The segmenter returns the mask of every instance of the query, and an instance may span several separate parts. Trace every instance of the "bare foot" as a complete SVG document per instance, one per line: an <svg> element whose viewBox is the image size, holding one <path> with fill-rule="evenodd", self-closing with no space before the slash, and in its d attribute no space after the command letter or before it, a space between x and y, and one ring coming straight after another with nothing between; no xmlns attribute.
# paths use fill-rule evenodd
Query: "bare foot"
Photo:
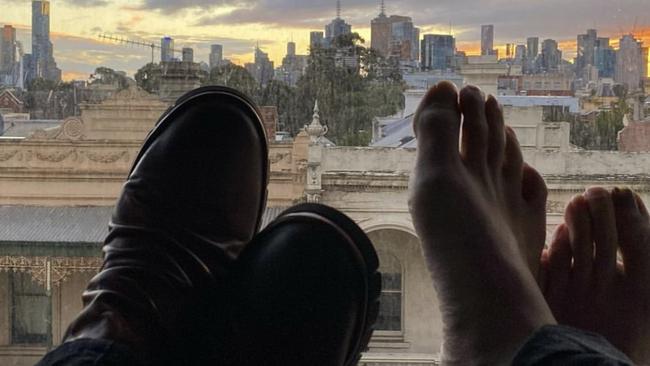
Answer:
<svg viewBox="0 0 650 366"><path fill-rule="evenodd" d="M478 88L466 87L460 92L460 105L455 87L449 83L441 83L428 92L416 113L414 129L418 138L417 161L411 184L410 209L441 304L444 327L443 362L450 365L508 364L518 348L536 328L556 323L535 280L545 236L545 210L546 188L542 179L533 169L524 165L520 149L513 132L505 129L501 110L492 96L486 102ZM460 154L458 145L462 114L464 118Z"/></svg>
<svg viewBox="0 0 650 366"><path fill-rule="evenodd" d="M565 217L566 225L561 225L556 231L547 255L548 260L545 266L548 270L544 291L548 302L559 323L599 333L624 352L635 362L641 364L650 364L650 217L641 199L631 191L615 189L611 194L603 188L591 188L583 195L574 198L567 207ZM620 248L623 263L617 263L617 252Z"/></svg>

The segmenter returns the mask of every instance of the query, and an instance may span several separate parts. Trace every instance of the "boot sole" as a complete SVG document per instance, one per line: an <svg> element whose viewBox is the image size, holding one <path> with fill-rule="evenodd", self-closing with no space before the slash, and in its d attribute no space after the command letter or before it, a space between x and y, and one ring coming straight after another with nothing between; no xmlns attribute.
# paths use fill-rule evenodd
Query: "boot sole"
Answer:
<svg viewBox="0 0 650 366"><path fill-rule="evenodd" d="M256 118L252 118L259 123L254 123L259 143L265 153L261 160L263 163L263 192L261 192L260 206L258 212L255 232L259 231L267 201L270 165L268 159L268 146L265 128L264 129L260 111L252 100L244 94L234 89L223 86L208 86L195 89L181 96L171 107L166 110L156 123L154 127L148 134L139 152L130 169L128 176L130 176L137 165L149 147L158 137L173 121L172 117L177 110L196 99L205 96L211 96L232 98L234 102L242 103L243 107L248 109Z"/></svg>
<svg viewBox="0 0 650 366"><path fill-rule="evenodd" d="M354 221L337 210L324 205L318 204L304 203L293 207L283 212L278 218L278 222L294 217L308 217L326 222L335 227L346 236L357 251L364 264L364 279L366 291L365 297L366 305L362 316L359 316L355 334L359 336L352 338L357 341L346 358L344 366L356 366L360 360L361 353L367 351L369 344L379 312L379 299L381 292L381 275L378 270L379 264L378 256L374 247L367 236Z"/></svg>

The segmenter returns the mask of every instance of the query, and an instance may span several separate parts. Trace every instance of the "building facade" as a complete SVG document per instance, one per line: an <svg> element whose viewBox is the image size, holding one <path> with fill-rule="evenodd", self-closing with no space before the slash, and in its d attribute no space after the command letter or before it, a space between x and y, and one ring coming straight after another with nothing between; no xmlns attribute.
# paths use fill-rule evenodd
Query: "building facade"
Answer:
<svg viewBox="0 0 650 366"><path fill-rule="evenodd" d="M32 1L32 59L33 73L34 77L39 77L50 80L57 81L61 81L61 71L57 66L53 54L53 46L50 37L50 13L51 9L49 1Z"/></svg>
<svg viewBox="0 0 650 366"><path fill-rule="evenodd" d="M67 325L82 308L80 294L101 263L101 246L114 203L142 141L169 104L132 86L101 103L83 104L81 116L67 118L59 127L40 130L26 138L0 138L0 296L0 365L34 365L48 349L60 343ZM333 147L322 144L325 127L300 132L293 141L269 144L270 169L269 198L263 221L264 226L287 207L298 202L320 202L339 209L348 215L366 232L378 251L384 279L379 320L368 350L359 364L366 366L438 365L442 336L442 323L436 296L408 210L408 183L416 153L413 148L369 147ZM568 142L568 123L542 122L542 108L519 108L511 101L504 108L506 121L517 131L526 161L542 173L549 187L547 210L549 234L561 221L565 204L576 194L593 185L625 185L637 190L647 201L650 197L650 154L573 150ZM422 90L407 94L407 110L413 111L426 91ZM273 120L273 111L264 109L263 113ZM319 123L316 115L311 124Z"/></svg>
<svg viewBox="0 0 650 366"><path fill-rule="evenodd" d="M210 69L212 69L221 65L223 61L223 46L219 44L214 44L212 45L211 46L211 51L209 57L209 65Z"/></svg>
<svg viewBox="0 0 650 366"><path fill-rule="evenodd" d="M456 48L454 36L449 35L444 35L428 34L423 36L423 40L421 42L421 67L423 71L432 70L441 70L446 71L453 70L454 66L454 60L456 53Z"/></svg>
<svg viewBox="0 0 650 366"><path fill-rule="evenodd" d="M481 55L485 56L492 55L496 55L496 51L494 48L494 25L481 25Z"/></svg>
<svg viewBox="0 0 650 366"><path fill-rule="evenodd" d="M630 92L641 90L643 80L647 75L647 69L648 49L643 47L643 43L632 36L634 35L624 35L619 42L619 49L616 56L615 81L625 85Z"/></svg>
<svg viewBox="0 0 650 366"><path fill-rule="evenodd" d="M174 41L172 37L167 36L162 38L161 39L161 53L160 58L161 62L170 62L174 61Z"/></svg>

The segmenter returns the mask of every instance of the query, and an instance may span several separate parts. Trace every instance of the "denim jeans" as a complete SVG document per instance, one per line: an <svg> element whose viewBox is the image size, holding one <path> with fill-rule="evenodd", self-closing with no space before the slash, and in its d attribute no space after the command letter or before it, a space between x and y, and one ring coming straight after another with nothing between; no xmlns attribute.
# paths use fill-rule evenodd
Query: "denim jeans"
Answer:
<svg viewBox="0 0 650 366"><path fill-rule="evenodd" d="M545 326L534 333L517 353L513 362L515 366L567 365L622 366L632 366L633 364L624 354L615 348L601 336L564 326ZM46 355L44 359L39 362L36 366L96 366L139 365L128 348L111 341L101 340L81 339L63 344ZM301 353L307 350L296 350Z"/></svg>

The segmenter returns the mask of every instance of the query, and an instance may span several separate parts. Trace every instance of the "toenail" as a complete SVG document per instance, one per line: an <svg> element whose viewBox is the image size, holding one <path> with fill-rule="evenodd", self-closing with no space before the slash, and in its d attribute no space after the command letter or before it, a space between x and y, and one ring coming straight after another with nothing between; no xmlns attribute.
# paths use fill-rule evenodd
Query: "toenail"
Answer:
<svg viewBox="0 0 650 366"><path fill-rule="evenodd" d="M608 197L608 193L605 189L598 187L594 187L592 188L588 188L585 193L584 196L588 199L597 199L606 198Z"/></svg>

